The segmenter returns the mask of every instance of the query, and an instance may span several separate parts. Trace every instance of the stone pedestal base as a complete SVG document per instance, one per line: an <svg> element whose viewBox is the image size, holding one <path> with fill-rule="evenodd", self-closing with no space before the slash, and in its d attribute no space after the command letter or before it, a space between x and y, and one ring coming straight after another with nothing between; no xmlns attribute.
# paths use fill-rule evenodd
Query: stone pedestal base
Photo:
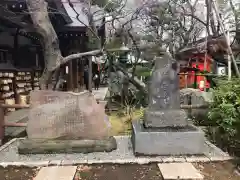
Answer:
<svg viewBox="0 0 240 180"><path fill-rule="evenodd" d="M194 126L187 126L189 127L175 129L171 128L145 128L140 121L134 121L132 124L133 129L132 136L132 142L135 155L194 155L203 154L205 149L205 139L203 131Z"/></svg>
<svg viewBox="0 0 240 180"><path fill-rule="evenodd" d="M187 126L187 115L185 111L180 109L178 110L163 110L159 111L147 110L145 112L145 121L144 123L145 127L160 127L158 128L165 127L182 127Z"/></svg>
<svg viewBox="0 0 240 180"><path fill-rule="evenodd" d="M25 139L21 141L19 146L18 149L19 154L47 154L58 153L56 154L63 153L82 153L103 152L110 152L116 149L117 149L117 145L116 140L114 137L110 137L110 138L98 140L42 140L44 139L39 140Z"/></svg>

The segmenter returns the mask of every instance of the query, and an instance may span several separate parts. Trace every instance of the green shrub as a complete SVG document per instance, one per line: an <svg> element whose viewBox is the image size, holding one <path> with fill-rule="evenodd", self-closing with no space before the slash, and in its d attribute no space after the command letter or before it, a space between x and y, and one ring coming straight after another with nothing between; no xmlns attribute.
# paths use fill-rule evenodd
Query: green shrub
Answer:
<svg viewBox="0 0 240 180"><path fill-rule="evenodd" d="M217 82L217 86L213 90L213 102L210 107L210 110L208 116L211 124L215 126L215 141L223 147L224 146L229 150L239 154L240 152L240 79L232 79L230 82L225 79L219 79L215 82Z"/></svg>

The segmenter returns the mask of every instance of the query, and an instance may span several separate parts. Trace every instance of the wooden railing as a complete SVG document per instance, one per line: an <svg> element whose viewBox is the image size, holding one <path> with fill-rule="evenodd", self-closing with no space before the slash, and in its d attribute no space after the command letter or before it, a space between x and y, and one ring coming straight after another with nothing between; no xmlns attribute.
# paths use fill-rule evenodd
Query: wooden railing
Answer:
<svg viewBox="0 0 240 180"><path fill-rule="evenodd" d="M0 103L0 146L3 139L4 139L5 133L5 127L26 127L27 125L27 123L23 123L7 122L5 120L5 109L8 108L14 108L18 109L29 108L29 105L13 104L12 105L4 104Z"/></svg>

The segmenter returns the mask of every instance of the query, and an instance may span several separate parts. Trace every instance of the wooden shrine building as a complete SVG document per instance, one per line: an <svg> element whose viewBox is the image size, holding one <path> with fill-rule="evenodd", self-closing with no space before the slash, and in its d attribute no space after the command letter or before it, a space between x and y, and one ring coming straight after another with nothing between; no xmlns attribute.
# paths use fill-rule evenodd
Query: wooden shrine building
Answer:
<svg viewBox="0 0 240 180"><path fill-rule="evenodd" d="M190 87L196 82L194 82L196 79L197 87L195 88L199 88L202 89L202 85L201 85L204 80L204 76L195 77L194 73L198 72L205 71L204 70L210 73L216 74L218 70L217 70L219 66L227 66L227 56L228 52L227 48L227 44L224 37L222 36L217 37L213 37L209 36L206 42L206 38L203 38L199 40L194 43L190 44L186 47L182 49L175 55L176 59L180 62L182 69L181 67L181 72L187 73L189 75L180 75L180 86L181 88ZM235 46L233 43L232 48L232 49L234 53L239 53L240 49ZM210 86L210 82L206 82L206 87L209 88ZM204 62L206 62L205 69L204 68ZM195 71L192 70L195 69Z"/></svg>
<svg viewBox="0 0 240 180"><path fill-rule="evenodd" d="M44 61L43 50L41 42L41 37L35 30L32 23L25 0L4 0L0 2L0 77L1 99L10 104L19 103L22 101L26 101L26 97L31 90L35 89L39 89L39 78L44 68ZM88 20L83 8L86 8L84 1L62 0L47 0L50 19L59 39L60 49L64 57L73 53L88 51L88 38L86 33L88 29ZM88 61L81 59L76 59L61 67L62 71L62 75L67 81L67 90L73 90L78 88L79 82L83 80L83 71L84 65ZM99 35L103 42L105 38L104 13L98 6L92 6L90 11L95 12L96 25L99 31ZM76 14L69 2L73 3L75 11L79 13Z"/></svg>

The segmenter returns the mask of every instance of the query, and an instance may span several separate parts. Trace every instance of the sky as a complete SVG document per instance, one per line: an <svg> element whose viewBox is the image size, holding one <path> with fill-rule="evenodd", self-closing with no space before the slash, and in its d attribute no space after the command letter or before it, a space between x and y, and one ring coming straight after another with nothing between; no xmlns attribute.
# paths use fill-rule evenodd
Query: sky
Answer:
<svg viewBox="0 0 240 180"><path fill-rule="evenodd" d="M226 28L227 29L231 28L231 21L232 23L233 21L233 15L232 17L229 13L225 13L230 11L228 10L230 7L228 3L226 3L221 6L221 2L226 2L229 0L218 0L216 1L220 3L217 3L219 10L220 10L224 13L222 13L224 17L229 19L227 20L230 21L230 22L224 21L224 24ZM196 11L195 13L198 18L204 21L206 21L206 9L205 0L192 0L192 4L193 3L197 1ZM127 8L134 10L134 8L141 6L141 1L142 3L152 1L150 0L127 0ZM240 8L240 0L232 0L234 4ZM206 31L203 31L201 37L205 37L206 35ZM158 0L163 2L165 0Z"/></svg>

